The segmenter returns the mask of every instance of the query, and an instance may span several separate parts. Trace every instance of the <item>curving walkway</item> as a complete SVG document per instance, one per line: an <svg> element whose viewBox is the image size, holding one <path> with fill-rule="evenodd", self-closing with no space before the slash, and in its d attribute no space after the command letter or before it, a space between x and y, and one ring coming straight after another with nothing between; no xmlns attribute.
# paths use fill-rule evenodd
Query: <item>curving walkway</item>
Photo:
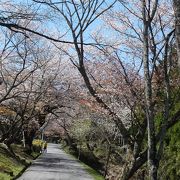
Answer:
<svg viewBox="0 0 180 180"><path fill-rule="evenodd" d="M93 178L86 172L81 164L76 160L72 158L68 155L62 150L60 149L58 144L56 144L48 143L47 153L45 153L35 160L31 166L26 170L18 180L93 180Z"/></svg>

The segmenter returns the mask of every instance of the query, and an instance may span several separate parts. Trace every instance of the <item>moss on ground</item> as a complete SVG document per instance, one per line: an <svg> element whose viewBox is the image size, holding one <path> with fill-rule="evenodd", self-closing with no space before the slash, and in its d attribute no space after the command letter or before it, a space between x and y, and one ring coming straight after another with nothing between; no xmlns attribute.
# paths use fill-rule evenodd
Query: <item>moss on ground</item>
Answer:
<svg viewBox="0 0 180 180"><path fill-rule="evenodd" d="M12 145L12 147L14 151L21 161L19 161L12 156L3 144L0 144L0 180L10 180L14 178L29 164L30 164L33 159L38 156L38 153L34 153L30 155L27 154L24 148L20 145Z"/></svg>
<svg viewBox="0 0 180 180"><path fill-rule="evenodd" d="M13 158L3 146L0 146L0 179L4 180L3 179L7 180L11 179L17 175L24 167L25 166Z"/></svg>

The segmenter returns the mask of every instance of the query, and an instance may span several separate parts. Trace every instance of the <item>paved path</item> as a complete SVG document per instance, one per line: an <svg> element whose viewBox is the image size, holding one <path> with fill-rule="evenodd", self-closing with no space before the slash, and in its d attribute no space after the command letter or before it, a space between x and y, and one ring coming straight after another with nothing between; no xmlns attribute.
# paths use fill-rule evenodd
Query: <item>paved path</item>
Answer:
<svg viewBox="0 0 180 180"><path fill-rule="evenodd" d="M18 180L93 180L93 178L85 171L80 163L76 160L72 158L59 148L59 145L55 144L48 144L47 153L45 153L35 160L32 165L28 168Z"/></svg>

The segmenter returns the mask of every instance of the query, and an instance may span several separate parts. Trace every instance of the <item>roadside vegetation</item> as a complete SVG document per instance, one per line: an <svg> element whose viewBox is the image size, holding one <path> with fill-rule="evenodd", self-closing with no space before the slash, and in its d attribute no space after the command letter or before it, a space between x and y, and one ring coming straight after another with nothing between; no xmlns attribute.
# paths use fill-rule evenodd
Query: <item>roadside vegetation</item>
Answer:
<svg viewBox="0 0 180 180"><path fill-rule="evenodd" d="M40 147L39 146L44 142L42 142L37 145L37 142L33 143L34 147L34 151L33 151L29 154L27 149L22 146L23 145L13 144L11 146L13 151L13 155L12 153L7 147L6 145L1 143L0 146L0 179L3 180L9 180L13 179L17 177L30 165L32 161L40 155L40 150L39 152Z"/></svg>
<svg viewBox="0 0 180 180"><path fill-rule="evenodd" d="M91 163L90 166L88 164L87 166L87 161L83 160L85 161L83 163L82 159L80 160L76 153L71 149L67 146L64 145L66 144L61 144L61 148L68 154L72 156L74 158L78 160L76 161L80 161L79 162L84 168L94 179L95 180L104 180L105 178L96 170L91 167L89 167L93 165Z"/></svg>

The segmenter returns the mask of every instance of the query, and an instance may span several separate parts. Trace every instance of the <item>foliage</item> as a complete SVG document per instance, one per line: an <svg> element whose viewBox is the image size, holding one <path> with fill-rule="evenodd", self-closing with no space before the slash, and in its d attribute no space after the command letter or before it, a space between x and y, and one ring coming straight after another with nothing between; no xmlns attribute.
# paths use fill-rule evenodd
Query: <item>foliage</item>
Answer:
<svg viewBox="0 0 180 180"><path fill-rule="evenodd" d="M180 134L180 123L178 123L170 130L168 132L165 143L165 148L164 153L162 158L162 162L160 164L160 170L159 174L162 180L165 179L175 180L180 178L180 155L179 151L180 147L180 138L179 140ZM166 170L166 171L163 170L167 169Z"/></svg>
<svg viewBox="0 0 180 180"><path fill-rule="evenodd" d="M74 124L72 126L70 130L72 134L72 137L78 140L78 142L85 142L87 137L91 134L89 133L92 133L93 130L91 128L91 120L76 120Z"/></svg>
<svg viewBox="0 0 180 180"><path fill-rule="evenodd" d="M45 141L43 141L39 139L34 139L32 143L34 152L41 152L42 148L44 145Z"/></svg>

